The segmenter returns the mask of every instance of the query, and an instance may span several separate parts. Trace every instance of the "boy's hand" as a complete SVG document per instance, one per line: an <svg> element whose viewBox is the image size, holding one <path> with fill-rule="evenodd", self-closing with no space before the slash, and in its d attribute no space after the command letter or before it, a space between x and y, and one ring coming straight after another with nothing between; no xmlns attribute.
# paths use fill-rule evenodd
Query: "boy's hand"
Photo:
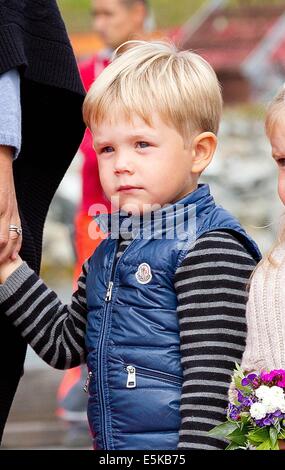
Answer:
<svg viewBox="0 0 285 470"><path fill-rule="evenodd" d="M16 256L18 257L14 260L9 259L9 260L4 263L0 264L0 284L3 284L12 273L19 267L23 264L23 260L19 257L21 256Z"/></svg>

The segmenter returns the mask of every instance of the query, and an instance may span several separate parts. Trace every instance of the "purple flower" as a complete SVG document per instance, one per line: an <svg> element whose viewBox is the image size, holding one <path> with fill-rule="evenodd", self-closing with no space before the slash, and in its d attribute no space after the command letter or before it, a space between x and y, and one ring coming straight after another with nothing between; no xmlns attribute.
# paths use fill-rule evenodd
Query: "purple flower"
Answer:
<svg viewBox="0 0 285 470"><path fill-rule="evenodd" d="M257 376L256 374L248 374L247 376L243 378L241 382L242 386L246 386L253 382L254 380Z"/></svg>
<svg viewBox="0 0 285 470"><path fill-rule="evenodd" d="M239 403L241 403L242 404L244 399L244 395L242 394L240 390L238 390L238 399Z"/></svg>
<svg viewBox="0 0 285 470"><path fill-rule="evenodd" d="M264 417L263 424L266 426L271 426L269 425L273 424L274 420L274 417L266 417L265 419Z"/></svg>
<svg viewBox="0 0 285 470"><path fill-rule="evenodd" d="M249 374L247 377L249 381L250 379L251 383L257 376L257 374Z"/></svg>
<svg viewBox="0 0 285 470"><path fill-rule="evenodd" d="M249 407L256 401L256 397L250 396L244 396L238 389L238 401L243 408L245 407Z"/></svg>
<svg viewBox="0 0 285 470"><path fill-rule="evenodd" d="M263 419L258 420L255 420L256 424L260 427L269 426L272 424L273 424L274 420L270 415L265 416Z"/></svg>
<svg viewBox="0 0 285 470"><path fill-rule="evenodd" d="M255 401L256 403L256 398L252 399L254 398L249 397L245 397L243 403L243 405L246 407L250 407Z"/></svg>
<svg viewBox="0 0 285 470"><path fill-rule="evenodd" d="M240 417L240 415L241 407L235 406L237 405L229 404L228 409L228 415L230 419L234 421L238 421Z"/></svg>
<svg viewBox="0 0 285 470"><path fill-rule="evenodd" d="M278 410L277 412L267 414L264 418L259 420L255 420L256 425L260 427L269 426L270 426L276 423L276 421L278 421L283 418L284 414Z"/></svg>

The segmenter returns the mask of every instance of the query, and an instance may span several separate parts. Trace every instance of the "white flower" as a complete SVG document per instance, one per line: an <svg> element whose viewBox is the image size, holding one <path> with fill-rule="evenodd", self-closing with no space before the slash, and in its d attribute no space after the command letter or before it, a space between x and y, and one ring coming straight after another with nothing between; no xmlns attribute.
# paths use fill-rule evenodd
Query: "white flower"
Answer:
<svg viewBox="0 0 285 470"><path fill-rule="evenodd" d="M280 403L279 408L282 413L285 413L285 399Z"/></svg>
<svg viewBox="0 0 285 470"><path fill-rule="evenodd" d="M275 386L269 387L262 385L256 391L256 396L260 399L262 403L265 407L268 413L273 413L277 410L281 410L285 409L285 398L284 393L282 388Z"/></svg>
<svg viewBox="0 0 285 470"><path fill-rule="evenodd" d="M250 414L253 418L258 420L262 419L266 416L267 412L267 410L263 403L254 403L250 408Z"/></svg>
<svg viewBox="0 0 285 470"><path fill-rule="evenodd" d="M280 409L278 402L270 400L266 400L266 399L262 401L262 403L265 408L267 413L273 413L277 410Z"/></svg>
<svg viewBox="0 0 285 470"><path fill-rule="evenodd" d="M255 394L257 397L258 398L262 400L267 397L270 393L271 388L267 386L263 385L260 386L260 387L255 390Z"/></svg>
<svg viewBox="0 0 285 470"><path fill-rule="evenodd" d="M275 410L273 411L279 410L283 412L285 412L285 401L284 397L280 398L274 399L271 401L272 408L274 403L275 406Z"/></svg>
<svg viewBox="0 0 285 470"><path fill-rule="evenodd" d="M278 400L278 398L282 399L282 398L284 399L285 398L283 389L277 386L274 386L270 388L270 394L273 398L273 396L277 398Z"/></svg>

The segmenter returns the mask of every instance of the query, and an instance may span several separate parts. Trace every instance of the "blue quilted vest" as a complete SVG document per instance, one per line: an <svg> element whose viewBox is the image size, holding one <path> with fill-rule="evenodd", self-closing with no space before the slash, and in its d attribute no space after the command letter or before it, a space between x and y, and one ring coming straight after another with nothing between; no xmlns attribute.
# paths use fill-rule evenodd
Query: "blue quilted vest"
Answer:
<svg viewBox="0 0 285 470"><path fill-rule="evenodd" d="M246 233L235 218L222 208L216 205L209 191L208 185L200 185L198 189L171 206L153 213L160 216L159 225L151 216L147 224L137 223L134 238L117 262L116 257L119 242L114 235L115 229L99 246L91 257L86 287L88 310L88 316L86 337L89 392L88 417L96 448L112 450L169 450L177 448L180 423L179 409L183 375L181 366L179 332L177 313L177 299L174 287L174 275L194 240L207 232L215 230L231 230L256 260L260 260L260 253L256 244ZM175 229L169 237L170 227L175 225L186 227L187 237ZM127 220L120 216L117 229ZM145 224L149 230L147 238L145 235Z"/></svg>

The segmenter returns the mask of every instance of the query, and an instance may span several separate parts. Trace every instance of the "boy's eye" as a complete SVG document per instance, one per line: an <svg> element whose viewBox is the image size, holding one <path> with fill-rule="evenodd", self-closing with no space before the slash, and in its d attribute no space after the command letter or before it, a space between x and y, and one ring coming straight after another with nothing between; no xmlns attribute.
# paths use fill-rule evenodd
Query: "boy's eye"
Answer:
<svg viewBox="0 0 285 470"><path fill-rule="evenodd" d="M101 148L99 153L110 153L114 151L114 148L111 146L105 146L107 147L103 147L102 150Z"/></svg>
<svg viewBox="0 0 285 470"><path fill-rule="evenodd" d="M143 141L140 141L136 143L136 147L141 148L141 149L149 147L151 145L147 142Z"/></svg>

